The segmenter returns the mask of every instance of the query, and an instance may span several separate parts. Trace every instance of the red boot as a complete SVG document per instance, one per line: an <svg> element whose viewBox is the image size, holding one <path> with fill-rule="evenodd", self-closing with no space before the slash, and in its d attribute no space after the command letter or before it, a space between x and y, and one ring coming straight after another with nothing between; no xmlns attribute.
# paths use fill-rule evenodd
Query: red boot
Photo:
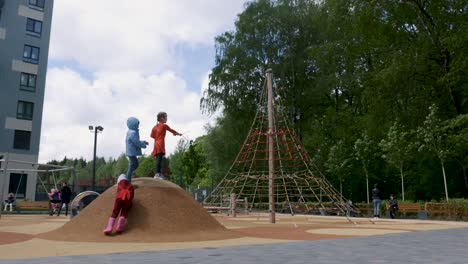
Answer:
<svg viewBox="0 0 468 264"><path fill-rule="evenodd" d="M122 233L124 231L125 223L126 219L124 217L120 217L118 220L116 230L117 233Z"/></svg>
<svg viewBox="0 0 468 264"><path fill-rule="evenodd" d="M116 218L111 218L113 217L109 218L107 226L103 231L104 234L106 235L110 235L112 232L113 228Z"/></svg>

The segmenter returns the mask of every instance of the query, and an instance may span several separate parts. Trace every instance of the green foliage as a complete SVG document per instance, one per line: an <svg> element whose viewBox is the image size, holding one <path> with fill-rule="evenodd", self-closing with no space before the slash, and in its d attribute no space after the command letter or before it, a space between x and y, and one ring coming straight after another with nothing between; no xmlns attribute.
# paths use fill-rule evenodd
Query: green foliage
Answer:
<svg viewBox="0 0 468 264"><path fill-rule="evenodd" d="M446 130L442 129L442 122L436 115L438 108L434 105L429 108L430 112L429 113L424 121L423 126L418 127L417 132L418 138L421 140L420 145L418 150L421 151L427 150L432 152L439 158L442 163L445 162L450 154L452 148L449 144L448 139L449 136L446 132Z"/></svg>
<svg viewBox="0 0 468 264"><path fill-rule="evenodd" d="M182 157L182 165L184 173L185 185L190 186L197 177L200 181L201 180L206 177L207 171L206 167L206 163L203 151L203 137L201 137L196 140L194 144L190 143L188 149L184 153Z"/></svg>
<svg viewBox="0 0 468 264"><path fill-rule="evenodd" d="M177 145L175 152L169 157L170 159L170 164L169 164L171 172L171 181L178 184L180 186L184 188L185 186L184 174L184 170L182 162L182 160L184 153L188 147L189 142L183 138L181 139L180 139Z"/></svg>
<svg viewBox="0 0 468 264"><path fill-rule="evenodd" d="M113 175L117 175L124 174L127 172L129 163L126 156L122 153L118 158L116 161L115 165L113 167Z"/></svg>
<svg viewBox="0 0 468 264"><path fill-rule="evenodd" d="M146 157L144 156L139 158L139 165L137 169L135 170L134 174L138 177L152 177L155 175L156 169L156 165L155 160L153 156L148 156Z"/></svg>
<svg viewBox="0 0 468 264"><path fill-rule="evenodd" d="M405 200L404 179L404 174L405 166L410 164L411 159L415 159L414 154L415 145L412 140L415 134L411 131L408 131L401 125L396 121L395 121L388 131L387 136L380 141L379 146L383 152L382 157L391 165L398 169L400 173L402 189L402 199Z"/></svg>
<svg viewBox="0 0 468 264"><path fill-rule="evenodd" d="M363 133L362 138L359 138L355 141L354 146L355 156L357 160L359 160L362 165L364 170L367 171L367 169L372 161L378 156L378 154L379 148L378 150L377 145L372 139L371 140L367 134L368 133Z"/></svg>
<svg viewBox="0 0 468 264"><path fill-rule="evenodd" d="M461 190L458 183L466 181L466 127L459 117L468 113L468 79L466 58L468 54L468 0L422 1L414 0L396 1L334 0L314 1L258 0L248 3L236 22L234 30L219 35L215 41L216 52L215 65L211 74L209 88L201 100L202 110L211 113L222 108L222 115L214 126L208 128L204 151L209 165L208 176L218 182L229 168L246 136L263 87L264 73L267 68L273 69L276 92L281 97L293 127L316 164L336 186L341 176L350 187L349 194L361 201L366 197L363 172L373 181L381 183L383 193L397 193L404 174L408 199L441 198L444 192L443 182L435 179L440 177L433 159L443 158L449 174L448 189L462 196L468 196L468 189ZM431 116L432 104L438 108L437 116ZM428 149L416 154L412 149ZM355 152L356 160L351 159L351 152ZM395 170L400 169L400 178Z"/></svg>
<svg viewBox="0 0 468 264"><path fill-rule="evenodd" d="M350 147L345 145L344 141L340 140L335 144L331 147L329 152L327 161L325 163L325 167L327 168L327 172L332 176L328 178L333 182L337 182L338 180L339 186L339 191L342 196L343 192L343 183L345 182L346 178L351 172L353 156L350 151Z"/></svg>
<svg viewBox="0 0 468 264"><path fill-rule="evenodd" d="M341 140L337 142L337 144L332 146L330 149L327 161L325 165L327 169L327 172L337 175L340 180L348 174L351 166L352 165L351 161L353 158L351 153L347 153L347 149L342 140Z"/></svg>
<svg viewBox="0 0 468 264"><path fill-rule="evenodd" d="M370 201L369 195L370 191L369 186L369 167L370 165L378 155L379 148L378 150L376 143L371 139L369 137L365 131L362 135L362 138L359 138L355 141L354 146L355 155L356 159L360 162L364 171L366 178L366 195L368 204Z"/></svg>
<svg viewBox="0 0 468 264"><path fill-rule="evenodd" d="M205 139L203 148L206 158L209 178L214 180L215 184L223 178L234 160L240 149L242 144L246 137L253 118L253 114L249 116L245 116L226 113L224 116L217 119L216 126L211 127L207 127L207 134Z"/></svg>
<svg viewBox="0 0 468 264"><path fill-rule="evenodd" d="M413 157L413 153L414 147L412 138L413 134L396 121L395 121L388 131L387 136L380 141L379 146L382 149L383 153L382 157L390 164L399 169L403 167L404 164L409 162Z"/></svg>

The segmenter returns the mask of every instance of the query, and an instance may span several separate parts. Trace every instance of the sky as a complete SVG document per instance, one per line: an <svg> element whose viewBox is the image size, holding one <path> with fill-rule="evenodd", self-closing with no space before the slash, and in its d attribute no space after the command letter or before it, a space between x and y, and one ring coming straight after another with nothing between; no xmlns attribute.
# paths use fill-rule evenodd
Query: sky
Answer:
<svg viewBox="0 0 468 264"><path fill-rule="evenodd" d="M209 122L213 122L213 117L202 115L199 105L202 92L207 87L209 71L214 67L215 53L215 36L233 29L237 16L244 8L245 0L141 0L135 1L113 0L55 0L54 4L42 125L39 161L61 160L65 157L93 159L94 134L89 131L88 126L101 126L105 129L97 136L97 157L115 158L125 152L126 119L133 116L140 120L140 138L149 142L148 148L143 150L143 154L150 155L154 141L149 136L159 111L168 112L168 125L184 135L184 139L193 139L206 133L204 126ZM168 133L166 137L166 155L172 154L180 138Z"/></svg>

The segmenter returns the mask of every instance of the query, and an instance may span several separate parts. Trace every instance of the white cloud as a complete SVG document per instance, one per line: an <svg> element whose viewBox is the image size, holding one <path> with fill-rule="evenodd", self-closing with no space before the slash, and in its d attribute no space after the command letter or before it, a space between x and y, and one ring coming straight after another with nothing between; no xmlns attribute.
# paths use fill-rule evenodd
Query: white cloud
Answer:
<svg viewBox="0 0 468 264"><path fill-rule="evenodd" d="M65 1L55 1L51 41L50 55L52 59L71 59L94 71L131 69L146 73L152 73L162 71L173 66L178 63L184 63L175 61L174 53L176 45L182 43L193 45L208 45L213 46L215 36L221 32L232 28L237 13L241 11L245 0L231 0L227 1L211 0L139 0L135 1L119 0L67 0Z"/></svg>
<svg viewBox="0 0 468 264"><path fill-rule="evenodd" d="M89 132L88 125L100 125L104 127L104 131L98 135L98 156L115 157L126 151L124 141L127 129L126 124L127 117L134 116L140 120L140 138L150 142L150 147L143 152L148 155L151 153L153 140L149 137L151 129L156 123L156 116L159 111L164 111L168 113L168 125L180 132L190 139L196 138L204 133L203 126L209 120L199 112L199 93L189 90L185 82L173 73L169 72L158 75L143 76L133 72L103 73L93 82L88 82L76 72L67 68L49 70L47 91L45 99L47 103L44 107L42 140L41 141L41 160L61 159L65 156L70 157L78 157L82 156L88 159L92 158L94 139L94 134ZM167 152L171 153L174 149L179 138L167 133Z"/></svg>
<svg viewBox="0 0 468 264"><path fill-rule="evenodd" d="M168 124L191 139L204 134L204 125L209 121L208 117L202 115L199 109L200 93L207 84L207 78L201 83L188 83L178 71L184 67L198 67L198 65L188 65L189 61L180 56L180 47L185 47L187 52L193 52L197 47L214 48L214 37L222 32L233 29L233 24L238 14L242 11L245 0L231 0L227 1L211 0L141 0L135 1L113 0L63 0L54 2L54 8L49 56L50 62L60 62L66 66L57 67L53 66L48 69L41 136L40 161L44 162L65 157L92 159L94 136L88 129L88 125L100 125L104 127L103 133L98 135L97 156L115 157L125 151L124 139L127 130L126 121L129 116L134 116L140 119L140 137L150 142L150 147L143 152L149 156L153 143L149 136L152 127L156 122L156 116L159 111L167 111L169 119ZM166 149L169 154L174 150L179 137L174 137L169 133L166 137ZM85 78L85 73L91 73L92 79ZM206 58L208 62L214 58Z"/></svg>

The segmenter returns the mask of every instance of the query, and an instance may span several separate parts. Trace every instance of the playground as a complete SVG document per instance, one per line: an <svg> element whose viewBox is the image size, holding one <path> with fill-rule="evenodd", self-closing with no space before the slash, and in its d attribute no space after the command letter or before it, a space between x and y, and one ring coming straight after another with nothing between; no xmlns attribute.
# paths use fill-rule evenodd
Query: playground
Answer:
<svg viewBox="0 0 468 264"><path fill-rule="evenodd" d="M277 253L289 248L282 257L289 255L295 256L296 247L306 242L309 247L319 246L326 242L340 244L331 251L316 251L318 258L327 253L332 261L339 262L344 253L353 255L352 251L342 249L354 247L354 251L366 250L361 257L366 255L373 256L373 249L367 245L377 245L375 250L383 252L384 259L394 260L394 253L385 251L380 244L385 244L387 239L396 244L392 248L401 247L407 257L424 256L428 248L412 241L428 235L444 248L444 236L453 237L453 233L468 231L468 222L435 221L410 219L403 220L356 217L361 211L343 198L342 192L335 189L312 161L285 118L286 114L276 105L278 111L274 111L271 71L267 71L267 78L261 104L267 106L258 110L248 135L241 147L239 154L225 176L203 203L198 203L187 191L170 181L145 177L133 179L134 192L133 205L125 225L125 231L119 230L119 223L116 232L102 234L116 197L117 184L109 188L84 207L74 212L74 208L79 205L79 201L72 201L72 218L61 216L7 214L2 216L0 223L0 260L34 260L40 258L78 256L99 258L103 255L113 259L114 254L132 254L179 250L216 249L214 256L221 256L226 252L236 252L241 248L258 247L253 253L255 257L244 259L249 262L259 257L273 258L275 263L280 261L265 248L279 246L273 250ZM452 241L454 250L466 241ZM399 246L399 240L408 242L412 247ZM309 254L301 253L300 258L307 258ZM43 189L48 189L39 177ZM412 208L402 206L403 212ZM308 214L302 214L299 209L305 210Z"/></svg>
<svg viewBox="0 0 468 264"><path fill-rule="evenodd" d="M268 214L253 214L249 215L239 215L235 218L222 215L214 215L216 220L238 237L218 240L211 240L199 241L191 240L189 236L185 237L185 241L173 242L124 242L118 237L114 237L104 242L77 242L43 239L40 235L60 228L70 221L70 218L40 215L4 215L0 223L0 260L15 259L26 259L59 256L70 256L150 251L160 251L180 249L207 248L214 247L219 248L233 246L261 245L302 241L329 240L339 240L357 237L367 237L391 234L462 228L468 228L468 223L407 220L377 220L374 225L364 218L355 219L357 224L351 224L345 219L337 217L304 216L278 215L276 224L268 224ZM148 234L155 237L159 234ZM99 224L104 226L104 222Z"/></svg>
<svg viewBox="0 0 468 264"><path fill-rule="evenodd" d="M75 217L39 215L17 215L13 214L3 215L0 222L0 260L27 259L62 256L98 255L102 254L175 250L179 249L218 248L241 246L262 245L303 241L314 241L329 240L340 241L352 238L382 236L394 234L407 234L438 230L458 229L466 230L468 226L466 222L446 222L439 221L370 219L352 217L350 222L346 217L280 214L276 214L276 223L269 223L269 213L244 213L240 210L235 217L221 213L211 214L174 183L157 179L143 178L134 181L137 186L135 204L129 216L128 228L123 234L104 236L102 232L112 204L115 187L111 188L100 196Z"/></svg>

